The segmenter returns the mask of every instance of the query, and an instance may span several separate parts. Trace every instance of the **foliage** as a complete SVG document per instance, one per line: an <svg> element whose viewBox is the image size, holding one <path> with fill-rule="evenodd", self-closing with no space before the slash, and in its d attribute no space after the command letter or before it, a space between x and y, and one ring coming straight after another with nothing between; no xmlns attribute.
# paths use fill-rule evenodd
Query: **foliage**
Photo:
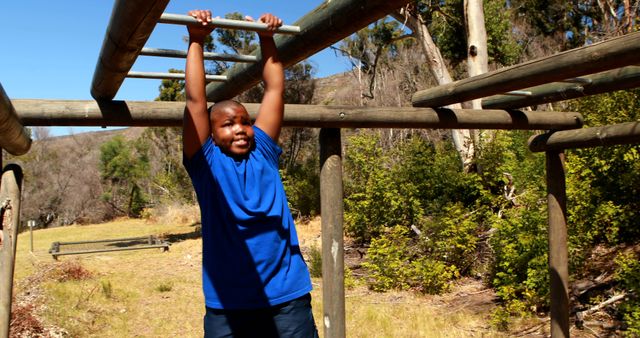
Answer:
<svg viewBox="0 0 640 338"><path fill-rule="evenodd" d="M147 204L147 197L143 189L142 180L147 178L149 169L148 147L142 142L137 142L127 141L119 135L114 137L109 141L104 143L100 148L100 169L102 181L104 188L103 200L112 208L114 215L126 215L132 217L137 217Z"/></svg>
<svg viewBox="0 0 640 338"><path fill-rule="evenodd" d="M427 257L414 250L406 228L397 225L383 235L371 241L371 246L368 251L368 259L362 266L370 270L369 286L372 290L381 291L396 289L405 290L411 288L424 293L435 294L448 290L449 286L448 282L459 274L456 267Z"/></svg>
<svg viewBox="0 0 640 338"><path fill-rule="evenodd" d="M600 243L614 244L636 242L640 237L640 220L637 216L637 210L640 210L640 202L637 198L640 188L640 145L627 145L623 146L583 149L567 152L567 169L568 219L572 225L570 229L573 246L578 249L585 248ZM640 120L640 89L631 91L621 91L589 97L572 101L570 109L582 112L585 119L585 125L592 126Z"/></svg>
<svg viewBox="0 0 640 338"><path fill-rule="evenodd" d="M426 24L435 42L444 58L449 61L453 69L467 59L467 44L466 39L460 39L467 36L465 27L463 1L459 0L442 1L424 0L414 1L415 10ZM510 65L516 62L521 48L512 37L510 19L511 11L505 7L504 1L491 0L483 2L485 25L487 36L487 46L490 63L495 63L501 65Z"/></svg>
<svg viewBox="0 0 640 338"><path fill-rule="evenodd" d="M422 215L415 187L409 182L397 182L390 159L379 147L380 135L375 132L364 131L359 134L349 138L345 159L346 172L349 173L345 183L345 232L361 243L366 243L384 232L383 228L398 225L410 226Z"/></svg>
<svg viewBox="0 0 640 338"><path fill-rule="evenodd" d="M159 101L185 101L185 97L184 90L185 85L184 80L163 79L159 88L159 96L154 100ZM171 73L184 73L184 71L171 68L168 72Z"/></svg>
<svg viewBox="0 0 640 338"><path fill-rule="evenodd" d="M615 278L621 285L621 288L625 289L629 294L624 303L620 305L618 309L622 314L623 318L627 325L626 335L630 337L637 337L640 333L640 258L637 254L630 253L620 255L614 260L617 266Z"/></svg>
<svg viewBox="0 0 640 338"><path fill-rule="evenodd" d="M147 128L138 139L137 142L144 143L148 151L150 160L148 175L150 179L149 186L147 187L156 203L165 204L175 203L186 204L195 202L193 191L190 179L182 163L182 129L175 127L155 127L153 128Z"/></svg>
<svg viewBox="0 0 640 338"><path fill-rule="evenodd" d="M309 266L309 270L311 277L317 278L322 277L322 253L321 249L316 246L311 246L310 248L308 262Z"/></svg>
<svg viewBox="0 0 640 338"><path fill-rule="evenodd" d="M482 183L485 208L482 217L490 230L489 244L493 254L489 281L505 305L494 314L496 325L500 327L505 315L521 315L531 308L546 308L548 290L546 208L544 181L544 157L539 154L533 154L526 149L526 141L532 133L520 131L492 132L479 149L477 162Z"/></svg>
<svg viewBox="0 0 640 338"><path fill-rule="evenodd" d="M518 17L526 20L535 30L534 34L547 36L560 35L565 39L565 48L574 48L600 40L604 37L619 32L630 32L633 28L633 23L637 18L640 10L637 5L627 1L616 1L598 2L582 0L569 2L542 0L515 0L510 2Z"/></svg>
<svg viewBox="0 0 640 338"><path fill-rule="evenodd" d="M472 268L479 239L478 233L479 225L478 227L479 219L476 213L469 212L463 207L461 203L453 203L446 206L438 213L424 219L420 225L421 229L420 246L422 250L422 254L451 266L455 266L459 272L466 275Z"/></svg>

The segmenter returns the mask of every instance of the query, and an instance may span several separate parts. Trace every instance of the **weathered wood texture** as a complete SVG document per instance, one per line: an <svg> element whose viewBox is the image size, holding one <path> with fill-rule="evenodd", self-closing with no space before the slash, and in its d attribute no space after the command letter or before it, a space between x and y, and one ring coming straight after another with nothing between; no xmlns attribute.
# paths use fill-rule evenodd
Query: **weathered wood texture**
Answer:
<svg viewBox="0 0 640 338"><path fill-rule="evenodd" d="M115 0L110 20L103 42L94 73L91 88L91 95L97 100L110 100L115 97L121 85L136 59L139 53L151 34L158 20L167 6L169 0Z"/></svg>
<svg viewBox="0 0 640 338"><path fill-rule="evenodd" d="M640 143L640 121L587 128L568 131L558 131L532 136L529 140L529 149L533 152L579 148Z"/></svg>
<svg viewBox="0 0 640 338"><path fill-rule="evenodd" d="M551 338L569 337L569 285L567 233L566 216L566 191L564 161L564 153L556 151L546 152L547 195L549 228L548 232L549 254L550 295Z"/></svg>
<svg viewBox="0 0 640 338"><path fill-rule="evenodd" d="M482 100L482 106L486 109L514 109L587 96L620 90L640 87L640 66L629 66L582 77L590 83L579 84L571 83L554 83L523 89L525 91L530 91L532 95L524 97L520 96L500 95L493 96Z"/></svg>
<svg viewBox="0 0 640 338"><path fill-rule="evenodd" d="M2 225L0 228L0 330L0 337L5 338L9 336L12 297L13 279L18 230L19 226L22 179L22 169L17 164L11 164L3 169L0 185L0 206L1 204L0 219Z"/></svg>
<svg viewBox="0 0 640 338"><path fill-rule="evenodd" d="M323 316L322 321L324 328L324 337L331 338L345 338L345 303L344 280L344 252L343 229L343 193L342 170L341 139L340 129L320 129L320 188L322 225L322 262L323 288Z"/></svg>
<svg viewBox="0 0 640 338"><path fill-rule="evenodd" d="M342 39L409 2L408 0L333 0L324 3L293 24L299 26L301 31L298 35L292 36L279 35L274 38L280 59L285 66L291 66ZM227 72L228 82L221 84L212 83L207 86L207 98L213 102L231 98L252 87L261 80L261 64L236 64ZM261 58L259 50L254 54Z"/></svg>
<svg viewBox="0 0 640 338"><path fill-rule="evenodd" d="M515 129L530 130L569 129L580 128L584 122L580 113L568 112L547 112L525 111L447 109L416 108L410 107L365 107L286 104L284 126L288 127L375 128L447 128L478 129ZM21 121L27 126L182 126L184 102L172 102L112 101L106 102L63 100L14 100L13 104ZM259 106L258 104L245 104L248 111L254 118Z"/></svg>
<svg viewBox="0 0 640 338"><path fill-rule="evenodd" d="M640 63L640 31L625 35L595 44L571 50L551 56L527 62L433 88L416 92L412 98L412 105L423 107L438 107L460 102L463 102L492 95L505 93L510 91L594 73Z"/></svg>
<svg viewBox="0 0 640 338"><path fill-rule="evenodd" d="M0 149L4 149L14 155L24 155L30 148L31 144L31 140L17 116L14 106L4 90L4 89L0 83Z"/></svg>

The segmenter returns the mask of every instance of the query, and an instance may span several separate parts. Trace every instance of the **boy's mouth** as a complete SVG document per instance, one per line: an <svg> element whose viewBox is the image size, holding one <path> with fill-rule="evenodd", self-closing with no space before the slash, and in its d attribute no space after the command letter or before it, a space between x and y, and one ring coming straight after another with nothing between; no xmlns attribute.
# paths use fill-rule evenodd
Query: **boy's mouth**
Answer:
<svg viewBox="0 0 640 338"><path fill-rule="evenodd" d="M237 139L233 141L233 144L236 146L240 147L244 147L248 146L249 140L245 138L240 138L242 139Z"/></svg>

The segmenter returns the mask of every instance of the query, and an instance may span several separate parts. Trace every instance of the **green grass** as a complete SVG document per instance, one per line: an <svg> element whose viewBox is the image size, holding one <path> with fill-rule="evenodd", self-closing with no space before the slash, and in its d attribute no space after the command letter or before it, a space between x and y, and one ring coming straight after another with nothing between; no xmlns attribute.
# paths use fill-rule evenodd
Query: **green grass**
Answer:
<svg viewBox="0 0 640 338"><path fill-rule="evenodd" d="M167 234L185 234L195 231L191 225L167 225L148 223L142 220L122 220L101 225L75 226L34 231L34 253L29 253L29 232L22 233L18 240L14 290L18 303L27 293L37 294L32 287L39 284L38 314L47 325L64 329L70 337L202 337L202 318L204 311L200 277L201 239L187 239L172 244L168 252L152 249L67 256L61 256L55 262L48 253L51 242L105 239ZM488 313L475 314L469 311L448 311L446 306L433 306L431 298L406 292L374 293L361 286L347 291L346 300L347 337L496 337L501 336L488 329ZM322 337L322 280L314 277L313 305L316 322ZM307 228L302 231L301 237L317 238L317 233ZM60 278L63 270L79 278ZM316 245L312 240L301 238L301 244ZM73 268L64 270L65 265ZM85 269L90 275L82 274Z"/></svg>

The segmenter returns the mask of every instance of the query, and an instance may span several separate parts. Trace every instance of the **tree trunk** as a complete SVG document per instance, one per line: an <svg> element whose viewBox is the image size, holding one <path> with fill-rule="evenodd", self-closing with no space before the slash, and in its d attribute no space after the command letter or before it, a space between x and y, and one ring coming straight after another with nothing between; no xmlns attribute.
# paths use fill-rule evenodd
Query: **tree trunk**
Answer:
<svg viewBox="0 0 640 338"><path fill-rule="evenodd" d="M435 44L424 21L418 16L414 16L403 8L398 11L391 14L392 17L404 24L412 31L414 36L418 41L426 57L427 63L432 74L439 85L441 85L453 82L439 49ZM463 168L466 172L470 169L474 156L474 150L472 141L469 130L460 130L452 129L452 135L453 143L461 158ZM461 104L453 104L446 107L454 109L462 109Z"/></svg>
<svg viewBox="0 0 640 338"><path fill-rule="evenodd" d="M487 38L482 0L464 0L464 11L467 34L467 52L468 76L472 77L488 72L488 57ZM492 139L495 132L491 132L490 134L485 136L476 130L471 131L475 146L480 144L483 138ZM482 109L482 99L476 99L471 101L473 109ZM482 169L478 167L478 172Z"/></svg>

